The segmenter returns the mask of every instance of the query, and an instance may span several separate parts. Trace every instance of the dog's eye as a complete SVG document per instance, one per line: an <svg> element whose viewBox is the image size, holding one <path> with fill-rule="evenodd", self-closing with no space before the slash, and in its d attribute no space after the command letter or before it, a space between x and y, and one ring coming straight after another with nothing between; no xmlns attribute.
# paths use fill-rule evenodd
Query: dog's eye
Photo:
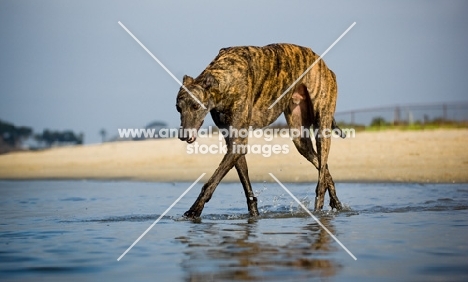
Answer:
<svg viewBox="0 0 468 282"><path fill-rule="evenodd" d="M179 112L180 114L181 110L181 109L179 105L176 105L176 109L178 113Z"/></svg>
<svg viewBox="0 0 468 282"><path fill-rule="evenodd" d="M192 105L193 110L198 110L200 107L201 106L197 103Z"/></svg>

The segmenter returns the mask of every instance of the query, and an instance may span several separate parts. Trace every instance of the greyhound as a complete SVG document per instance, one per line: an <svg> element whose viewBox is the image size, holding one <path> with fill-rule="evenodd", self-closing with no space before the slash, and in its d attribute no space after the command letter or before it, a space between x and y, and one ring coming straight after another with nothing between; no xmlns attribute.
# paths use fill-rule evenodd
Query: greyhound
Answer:
<svg viewBox="0 0 468 282"><path fill-rule="evenodd" d="M188 143L194 142L206 115L210 113L217 127L223 129L263 128L271 124L283 113L290 129L315 128L320 132L337 128L334 117L337 95L336 75L329 69L321 59L283 96L282 95L319 57L311 49L291 44L272 44L263 47L247 46L223 48L216 57L199 76L195 78L185 75L183 79L183 84L177 95L176 107L181 119L181 129L179 139ZM247 146L248 138L225 136L227 151L215 172L204 185L196 201L184 215L189 218L200 217L205 203L209 201L217 186L230 169L235 167L246 196L249 214L253 217L258 216L257 201L250 183L245 153L232 149L238 145ZM331 140L320 135L315 135L317 151L315 151L310 136L295 136L292 140L299 153L312 163L318 171L318 182L316 188L315 211L323 209L325 193L328 189L331 207L340 210L342 206L336 195L335 186L327 164ZM268 108L276 102L273 108Z"/></svg>

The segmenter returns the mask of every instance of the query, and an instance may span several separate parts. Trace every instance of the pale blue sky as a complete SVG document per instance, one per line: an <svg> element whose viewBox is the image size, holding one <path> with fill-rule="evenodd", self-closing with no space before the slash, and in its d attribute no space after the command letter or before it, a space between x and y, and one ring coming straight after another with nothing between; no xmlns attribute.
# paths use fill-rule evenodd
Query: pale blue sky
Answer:
<svg viewBox="0 0 468 282"><path fill-rule="evenodd" d="M338 111L394 104L467 100L468 78L468 2L462 1L60 1L0 1L0 119L31 127L38 133L45 128L61 130L68 129L85 133L85 143L99 142L99 129L105 128L110 135L116 135L119 127L141 127L154 120L166 121L171 126L178 127L179 117L174 106L179 85L116 23L121 20L180 80L185 73L195 77L208 65L222 47L241 45L263 45L280 42L293 43L310 47L317 53L322 54L334 40L356 20L356 25L325 57L326 64L336 73L339 86Z"/></svg>

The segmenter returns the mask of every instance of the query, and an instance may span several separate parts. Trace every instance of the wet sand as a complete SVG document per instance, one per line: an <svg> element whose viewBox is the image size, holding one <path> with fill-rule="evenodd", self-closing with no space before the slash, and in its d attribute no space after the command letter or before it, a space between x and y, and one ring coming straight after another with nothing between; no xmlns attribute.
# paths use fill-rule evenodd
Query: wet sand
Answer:
<svg viewBox="0 0 468 282"><path fill-rule="evenodd" d="M165 139L133 142L121 142L57 148L33 152L18 152L0 155L0 179L126 179L150 181L193 181L205 172L203 180L207 180L217 167L224 154L188 154L188 144L175 139ZM424 182L439 183L468 182L468 152L467 147L468 129L409 131L390 130L379 132L357 132L355 138L338 139L333 137L331 151L328 164L335 181L342 182ZM272 172L283 182L316 182L317 174L315 168L298 153L293 144L288 138L277 137L271 143L261 139L250 139L250 145L271 145L278 144L281 148L280 153L265 157L260 154L248 153L247 158L251 180L255 182L273 181L267 173ZM217 137L197 139L198 145L215 145L220 143ZM232 169L223 181L238 181L236 171ZM284 147L290 152L285 153Z"/></svg>

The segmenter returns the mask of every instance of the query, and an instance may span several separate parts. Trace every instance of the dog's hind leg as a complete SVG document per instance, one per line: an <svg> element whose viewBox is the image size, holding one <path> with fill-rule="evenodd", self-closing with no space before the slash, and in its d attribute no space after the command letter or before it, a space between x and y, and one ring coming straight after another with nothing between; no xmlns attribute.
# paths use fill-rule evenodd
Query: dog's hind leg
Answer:
<svg viewBox="0 0 468 282"><path fill-rule="evenodd" d="M331 140L329 136L326 136L327 132L331 127L331 120L322 112L314 124L314 128L318 129L315 139L316 139L316 143L318 156L318 163L319 177L316 190L315 210L320 210L323 208L324 200L324 195L328 187L327 186L327 180L325 176L328 167L327 165L328 155L331 143Z"/></svg>
<svg viewBox="0 0 468 282"><path fill-rule="evenodd" d="M251 185L248 174L248 169L246 160L245 155L241 155L243 156L240 156L235 165L238 175L244 189L245 195L247 199L247 203L249 212L250 215L255 217L259 215L257 207L257 199L254 194Z"/></svg>
<svg viewBox="0 0 468 282"><path fill-rule="evenodd" d="M319 170L319 160L316 152L314 149L311 139L314 134L310 132L310 128L313 122L313 111L308 92L304 85L299 85L293 95L284 113L288 124L291 130L291 134L292 140L300 154L306 158L310 162ZM337 209L341 209L341 204L337 198L333 180L326 165L323 173L324 177L324 182L326 189L328 188L330 199L330 207ZM317 198L321 199L321 206L316 205L316 209L321 209L323 206L323 202L325 191L323 190L316 189Z"/></svg>
<svg viewBox="0 0 468 282"><path fill-rule="evenodd" d="M334 113L336 104L337 92L336 79L334 73L329 70L325 65L321 65L320 72L315 74L315 77L320 76L319 83L315 89L314 98L311 104L314 112L313 121L313 126L317 131L315 136L318 159L319 180L317 185L316 194L315 209L320 211L323 207L324 197L324 192L328 189L330 198L330 205L332 208L341 209L341 204L336 196L336 192L333 180L329 177L327 162L331 144L332 128L337 125L334 122ZM309 91L314 91L312 86Z"/></svg>

